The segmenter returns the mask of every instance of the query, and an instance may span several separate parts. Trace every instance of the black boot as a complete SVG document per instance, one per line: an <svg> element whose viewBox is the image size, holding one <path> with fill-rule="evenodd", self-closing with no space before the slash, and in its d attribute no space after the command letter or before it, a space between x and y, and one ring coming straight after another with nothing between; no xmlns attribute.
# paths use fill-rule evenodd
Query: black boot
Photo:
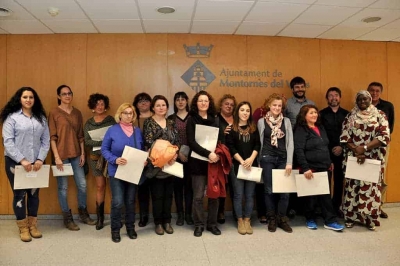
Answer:
<svg viewBox="0 0 400 266"><path fill-rule="evenodd" d="M176 225L181 226L185 225L184 224L184 216L183 212L178 212L177 217Z"/></svg>
<svg viewBox="0 0 400 266"><path fill-rule="evenodd" d="M139 226L140 227L145 227L148 223L149 218L148 215L140 215Z"/></svg>
<svg viewBox="0 0 400 266"><path fill-rule="evenodd" d="M186 224L189 225L194 225L194 220L193 222L192 214L190 213L185 213L184 217L185 217Z"/></svg>
<svg viewBox="0 0 400 266"><path fill-rule="evenodd" d="M112 241L116 243L119 243L121 240L120 231L112 231L111 233Z"/></svg>
<svg viewBox="0 0 400 266"><path fill-rule="evenodd" d="M100 230L101 229L104 227L104 202L103 202L99 205L96 201L97 222L96 223L96 230Z"/></svg>

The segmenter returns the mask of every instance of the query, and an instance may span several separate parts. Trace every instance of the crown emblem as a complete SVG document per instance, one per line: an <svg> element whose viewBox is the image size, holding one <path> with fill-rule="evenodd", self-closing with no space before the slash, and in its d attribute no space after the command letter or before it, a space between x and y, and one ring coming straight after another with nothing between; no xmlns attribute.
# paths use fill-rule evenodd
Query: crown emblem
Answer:
<svg viewBox="0 0 400 266"><path fill-rule="evenodd" d="M210 46L200 46L200 43L197 43L196 46L189 46L183 45L184 48L186 53L186 56L192 58L206 58L210 57L210 55L211 51L213 47L212 43Z"/></svg>

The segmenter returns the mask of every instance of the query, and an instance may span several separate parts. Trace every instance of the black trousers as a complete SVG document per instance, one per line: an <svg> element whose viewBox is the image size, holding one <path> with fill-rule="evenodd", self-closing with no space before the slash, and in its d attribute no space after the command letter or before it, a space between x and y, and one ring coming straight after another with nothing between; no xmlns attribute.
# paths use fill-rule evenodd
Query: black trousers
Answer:
<svg viewBox="0 0 400 266"><path fill-rule="evenodd" d="M150 180L146 179L142 184L138 186L138 191L139 211L141 217L144 216L148 216L149 214L150 193Z"/></svg>
<svg viewBox="0 0 400 266"><path fill-rule="evenodd" d="M187 163L183 163L184 173L184 178L175 178L174 181L174 195L177 213L182 213L184 212L189 215L192 213L193 199L192 179L191 178Z"/></svg>
<svg viewBox="0 0 400 266"><path fill-rule="evenodd" d="M207 183L207 175L192 175L192 183L194 196L193 207L193 216L195 227L204 227L204 213L203 200ZM212 199L208 197L208 210L207 227L212 227L217 225L217 217L219 201L218 198Z"/></svg>
<svg viewBox="0 0 400 266"><path fill-rule="evenodd" d="M344 173L342 167L342 157L337 157L336 159L335 157L333 161L334 165L334 180L333 196L332 201L333 207L335 212L338 212L342 203L343 187L344 177Z"/></svg>
<svg viewBox="0 0 400 266"><path fill-rule="evenodd" d="M159 179L155 177L150 180L150 186L153 208L153 213L154 221L155 225L167 223L171 223L171 210L173 194L174 186L174 177L170 176L170 177Z"/></svg>

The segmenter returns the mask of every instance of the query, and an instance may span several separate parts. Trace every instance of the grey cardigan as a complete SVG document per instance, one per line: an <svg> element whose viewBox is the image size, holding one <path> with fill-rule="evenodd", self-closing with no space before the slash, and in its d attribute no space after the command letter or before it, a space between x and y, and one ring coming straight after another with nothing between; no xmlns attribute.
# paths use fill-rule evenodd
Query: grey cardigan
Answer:
<svg viewBox="0 0 400 266"><path fill-rule="evenodd" d="M286 131L285 135L285 139L287 155L287 160L286 164L288 165L288 164L292 165L293 161L294 146L293 137L293 132L291 124L290 119L284 116L283 121L284 119L285 131ZM258 121L258 124L257 124L260 136L261 145L261 149L259 153L259 163L262 157L262 156L261 152L263 147L264 134L265 126L264 118L260 118Z"/></svg>

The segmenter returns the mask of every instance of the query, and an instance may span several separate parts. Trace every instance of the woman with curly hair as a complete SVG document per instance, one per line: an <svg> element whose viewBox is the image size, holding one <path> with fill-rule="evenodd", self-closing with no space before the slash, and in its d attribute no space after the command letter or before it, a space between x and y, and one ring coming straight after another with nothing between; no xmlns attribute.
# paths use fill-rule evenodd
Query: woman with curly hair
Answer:
<svg viewBox="0 0 400 266"><path fill-rule="evenodd" d="M38 95L34 89L29 87L23 87L18 90L1 111L0 116L0 122L3 124L2 133L5 155L5 170L14 194L13 201L13 208L14 212L20 232L20 239L25 242L32 241L31 237L36 238L42 237L42 233L37 229L37 216L39 205L39 188L21 189L14 189L14 170L16 165L22 165L26 172L37 171L41 168L49 150L50 146L50 139L48 126L45 111ZM25 216L28 212L28 217Z"/></svg>
<svg viewBox="0 0 400 266"><path fill-rule="evenodd" d="M116 123L114 117L106 114L106 112L109 108L109 98L102 94L96 93L90 95L88 102L88 107L92 110L93 116L87 120L84 126L84 131L85 145L90 147L90 151L89 164L91 168L93 176L95 177L97 190L96 191L96 211L97 215L96 230L101 230L104 226L104 204L106 183L106 179L104 169L106 162L102 156L100 149L93 149L96 147L100 148L102 144L102 140L93 140L90 135L89 131L111 126Z"/></svg>

